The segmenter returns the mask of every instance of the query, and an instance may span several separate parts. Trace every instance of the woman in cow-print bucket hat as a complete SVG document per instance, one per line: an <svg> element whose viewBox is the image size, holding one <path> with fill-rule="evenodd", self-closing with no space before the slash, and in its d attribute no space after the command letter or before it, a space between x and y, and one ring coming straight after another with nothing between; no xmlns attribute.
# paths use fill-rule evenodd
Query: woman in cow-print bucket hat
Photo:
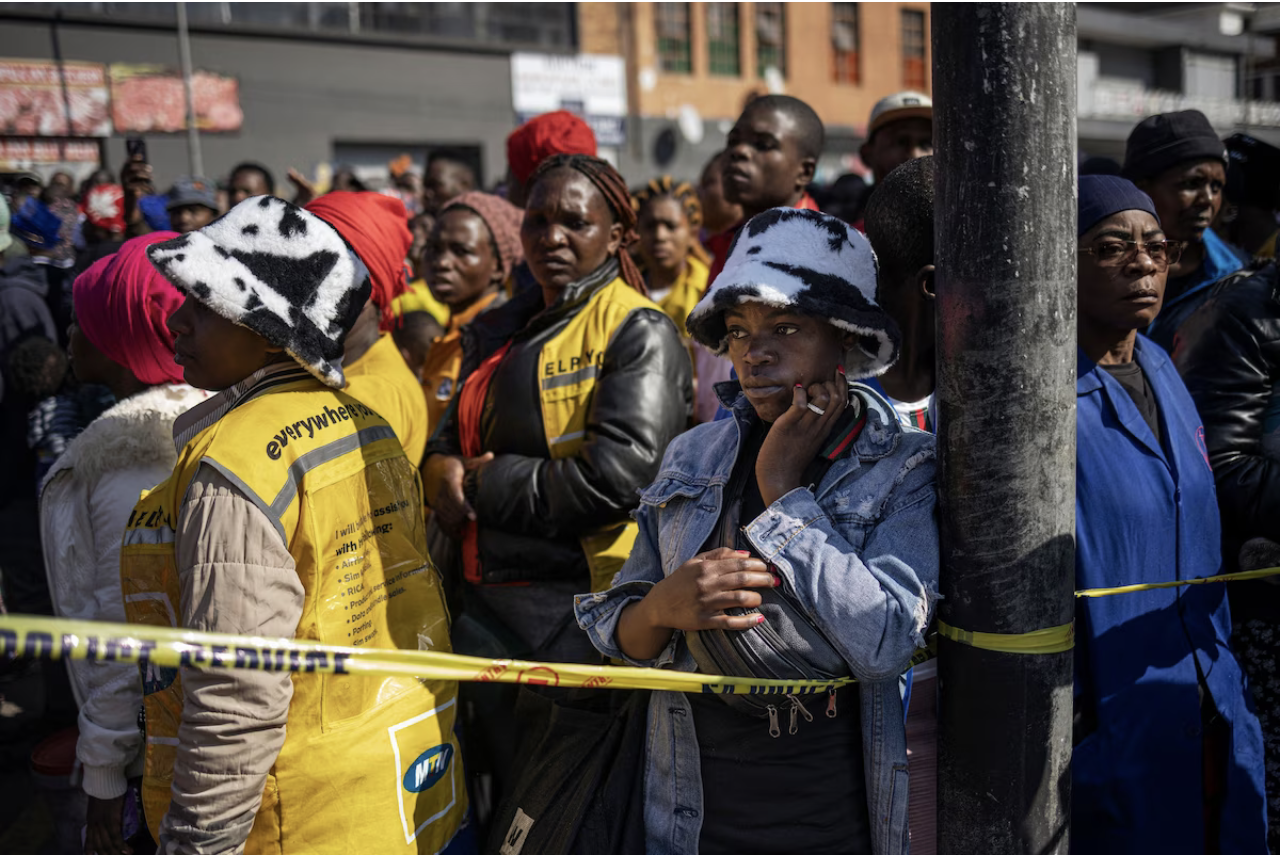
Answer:
<svg viewBox="0 0 1280 856"><path fill-rule="evenodd" d="M716 386L733 418L695 426L668 445L657 479L640 493L639 538L609 591L576 597L577 620L600 652L636 665L759 678L829 681L857 678L820 695L741 695L653 692L648 705L645 828L649 852L907 852L907 770L903 707L898 680L920 647L937 598L938 555L934 437L900 425L890 403L852 378L881 374L897 356L899 331L875 302L876 262L867 240L834 218L812 211L776 208L756 216L739 231L721 274L688 318L687 329L699 343L729 356L739 379Z"/></svg>
<svg viewBox="0 0 1280 856"><path fill-rule="evenodd" d="M809 210L776 207L752 218L735 236L724 268L686 320L689 335L715 353L722 354L729 350L724 311L750 301L823 319L856 338L845 369L851 379L881 375L896 361L901 337L896 324L876 302L877 260L866 237L836 218Z"/></svg>

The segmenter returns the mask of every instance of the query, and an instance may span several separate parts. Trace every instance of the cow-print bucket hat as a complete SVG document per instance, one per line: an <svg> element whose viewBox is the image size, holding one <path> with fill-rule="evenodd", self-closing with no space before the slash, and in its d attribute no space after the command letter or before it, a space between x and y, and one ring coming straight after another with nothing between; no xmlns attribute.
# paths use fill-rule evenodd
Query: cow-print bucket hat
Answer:
<svg viewBox="0 0 1280 856"><path fill-rule="evenodd" d="M753 217L738 232L731 245L724 268L686 320L687 331L697 341L718 355L727 351L726 309L749 302L758 302L826 320L839 329L855 333L858 342L845 364L849 379L882 375L898 358L900 335L897 325L876 302L878 264L870 244L863 235L836 218L808 209L774 208Z"/></svg>
<svg viewBox="0 0 1280 856"><path fill-rule="evenodd" d="M182 292L196 299L220 316L257 333L273 345L283 349L325 384L339 389L345 385L342 363L344 340L371 295L369 271L336 230L318 216L273 196L261 196L247 199L205 227L181 237L153 245L147 251L152 264Z"/></svg>

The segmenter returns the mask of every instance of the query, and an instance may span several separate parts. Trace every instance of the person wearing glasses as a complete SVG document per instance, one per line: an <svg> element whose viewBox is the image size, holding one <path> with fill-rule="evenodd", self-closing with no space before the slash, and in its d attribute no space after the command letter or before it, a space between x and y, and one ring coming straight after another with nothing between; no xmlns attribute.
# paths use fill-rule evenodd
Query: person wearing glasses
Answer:
<svg viewBox="0 0 1280 856"><path fill-rule="evenodd" d="M1072 852L1266 852L1262 738L1240 667L1228 642L1231 624L1225 583L1213 583L1077 599L1072 776ZM1222 570L1219 515L1200 417L1172 362L1160 348L1140 333L1161 310L1168 275L1184 251L1181 242L1167 240L1153 200L1129 181L1115 176L1092 175L1079 178L1076 541L1076 587L1086 589L1203 578Z"/></svg>

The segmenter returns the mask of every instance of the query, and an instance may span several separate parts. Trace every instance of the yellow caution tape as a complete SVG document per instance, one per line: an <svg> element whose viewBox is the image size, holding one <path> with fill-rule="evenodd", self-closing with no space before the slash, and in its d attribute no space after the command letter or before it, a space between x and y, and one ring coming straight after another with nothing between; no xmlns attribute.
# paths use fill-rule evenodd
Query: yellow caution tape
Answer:
<svg viewBox="0 0 1280 856"><path fill-rule="evenodd" d="M1280 574L1280 567L1268 568L1225 574L1208 577L1167 582L1136 584L1107 588L1097 588L1075 591L1075 597L1099 597L1141 591L1220 582L1239 581L1263 578Z"/></svg>
<svg viewBox="0 0 1280 856"><path fill-rule="evenodd" d="M158 665L171 667L194 666L308 673L405 676L439 680L494 682L569 687L663 690L727 694L817 694L857 682L852 677L827 681L787 681L699 674L661 669L486 659L432 651L338 647L303 641L194 631L150 626L5 614L0 617L0 654L49 659L81 659ZM922 648L913 658L912 666L933 657L931 650Z"/></svg>
<svg viewBox="0 0 1280 856"><path fill-rule="evenodd" d="M937 623L938 634L945 638L980 649L1005 653L1028 654L1056 654L1071 650L1074 644L1074 623L1018 634L1003 634L962 630L951 626L939 619Z"/></svg>

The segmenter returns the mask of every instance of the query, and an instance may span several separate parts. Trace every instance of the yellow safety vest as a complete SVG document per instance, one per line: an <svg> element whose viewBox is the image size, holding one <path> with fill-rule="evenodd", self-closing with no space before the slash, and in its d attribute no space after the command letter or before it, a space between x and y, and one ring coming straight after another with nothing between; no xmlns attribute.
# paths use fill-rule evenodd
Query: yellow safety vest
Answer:
<svg viewBox="0 0 1280 856"><path fill-rule="evenodd" d="M326 644L369 648L450 650L449 622L436 570L427 555L418 477L386 421L352 397L307 378L290 380L238 405L186 443L171 477L139 500L126 529L120 560L126 616L134 623L176 627L180 596L174 530L184 494L202 463L215 467L268 515L294 558L306 598L295 638ZM306 674L306 663L276 661L270 667L295 672L284 744L270 773L245 852L437 853L459 828L467 808L466 786L454 726L458 700L456 682L334 674ZM142 805L154 837L168 808L183 705L182 681L178 670L148 666L143 678L146 739ZM249 644L227 655L258 662L258 652Z"/></svg>
<svg viewBox="0 0 1280 856"><path fill-rule="evenodd" d="M673 322L683 338L688 339L685 326L688 316L707 290L709 274L709 267L694 255L688 255L685 270L667 294L658 301L658 305Z"/></svg>
<svg viewBox="0 0 1280 856"><path fill-rule="evenodd" d="M553 459L570 457L578 453L583 441L591 400L611 338L630 312L642 308L657 309L656 304L638 293L619 277L595 293L563 329L545 344L540 352L538 373L542 415L548 446ZM588 533L580 538L590 571L592 592L610 588L612 579L628 557L638 532L635 522L629 520Z"/></svg>

